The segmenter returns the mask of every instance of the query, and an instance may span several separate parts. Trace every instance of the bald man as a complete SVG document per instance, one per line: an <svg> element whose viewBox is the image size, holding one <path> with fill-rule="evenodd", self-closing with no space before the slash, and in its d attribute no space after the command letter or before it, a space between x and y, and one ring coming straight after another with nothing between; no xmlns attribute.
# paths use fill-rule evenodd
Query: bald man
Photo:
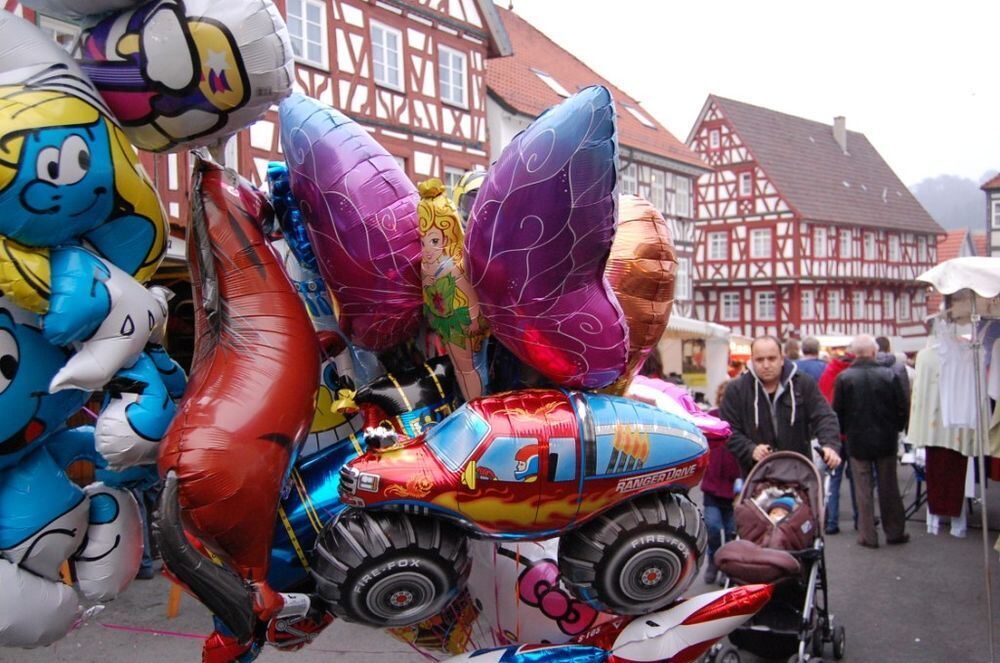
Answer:
<svg viewBox="0 0 1000 663"><path fill-rule="evenodd" d="M853 340L849 352L855 356L852 365L837 376L834 388L833 404L844 436L856 493L858 513L858 543L864 547L878 548L878 535L875 525L873 489L877 480L880 515L888 544L902 544L910 540L905 531L905 516L897 480L897 461L898 433L905 428L908 415L907 398L901 382L892 370L877 363L878 344L871 335L860 335Z"/></svg>

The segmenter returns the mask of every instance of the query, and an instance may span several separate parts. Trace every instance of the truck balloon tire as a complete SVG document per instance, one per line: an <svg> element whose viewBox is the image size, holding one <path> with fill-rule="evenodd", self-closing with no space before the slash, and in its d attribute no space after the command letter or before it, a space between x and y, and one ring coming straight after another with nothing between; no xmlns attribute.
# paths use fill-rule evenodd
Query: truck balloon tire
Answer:
<svg viewBox="0 0 1000 663"><path fill-rule="evenodd" d="M377 627L402 627L418 623L440 613L464 587L471 567L466 538L459 530L439 520L394 512L372 512L350 509L341 517L327 525L319 536L314 551L311 570L320 595L328 604L331 612L340 618Z"/></svg>
<svg viewBox="0 0 1000 663"><path fill-rule="evenodd" d="M707 531L698 508L688 497L675 493L660 492L640 496L593 520L560 539L559 564L565 581L576 596L599 610L626 615L641 615L666 607L691 585L696 576L707 545Z"/></svg>

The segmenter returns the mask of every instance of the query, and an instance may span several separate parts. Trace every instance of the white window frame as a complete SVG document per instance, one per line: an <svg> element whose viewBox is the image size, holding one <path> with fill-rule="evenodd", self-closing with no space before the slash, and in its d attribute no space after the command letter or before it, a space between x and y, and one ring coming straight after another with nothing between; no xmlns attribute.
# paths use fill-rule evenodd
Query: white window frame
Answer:
<svg viewBox="0 0 1000 663"><path fill-rule="evenodd" d="M691 178L679 175L674 178L676 207L676 215L680 217L691 217L693 208Z"/></svg>
<svg viewBox="0 0 1000 663"><path fill-rule="evenodd" d="M739 174L738 187L738 195L742 198L751 197L753 193L753 173L748 171Z"/></svg>
<svg viewBox="0 0 1000 663"><path fill-rule="evenodd" d="M675 292L675 300L691 300L691 260L687 257L678 257L678 267Z"/></svg>
<svg viewBox="0 0 1000 663"><path fill-rule="evenodd" d="M866 260L875 260L877 257L877 239L874 232L865 232L863 238L863 258Z"/></svg>
<svg viewBox="0 0 1000 663"><path fill-rule="evenodd" d="M650 169L650 181L649 185L650 193L649 202L659 211L665 215L667 212L665 206L665 177L664 172L656 169Z"/></svg>
<svg viewBox="0 0 1000 663"><path fill-rule="evenodd" d="M621 172L621 188L623 194L637 195L638 191L638 170L637 166L634 162L627 165Z"/></svg>
<svg viewBox="0 0 1000 663"><path fill-rule="evenodd" d="M899 262L901 259L901 246L900 237L897 235L890 235L888 239L888 260L891 262Z"/></svg>
<svg viewBox="0 0 1000 663"><path fill-rule="evenodd" d="M801 319L806 320L813 320L815 317L815 294L813 290L809 289L803 289L800 296Z"/></svg>
<svg viewBox="0 0 1000 663"><path fill-rule="evenodd" d="M839 246L838 250L840 259L849 259L853 258L853 233L847 229L841 229L838 233L838 238Z"/></svg>
<svg viewBox="0 0 1000 663"><path fill-rule="evenodd" d="M377 85L401 92L405 92L405 75L403 51L404 47L402 31L370 18L369 25L369 34L371 42L371 63L373 80ZM384 51L387 56L389 53L388 49L384 44L380 46L376 44L375 35L376 29L386 34L391 34L396 37L397 49L395 53L395 64L398 71L399 84L394 84L386 78L380 79L376 62L376 49ZM386 62L385 70L387 76L389 69Z"/></svg>
<svg viewBox="0 0 1000 663"><path fill-rule="evenodd" d="M911 320L912 310L911 305L912 303L910 293L906 292L902 292L899 298L899 307L898 320L902 322L908 322Z"/></svg>
<svg viewBox="0 0 1000 663"><path fill-rule="evenodd" d="M926 262L928 253L927 252L927 238L923 236L919 236L917 240L918 244L918 258L919 262Z"/></svg>
<svg viewBox="0 0 1000 663"><path fill-rule="evenodd" d="M445 45L438 44L438 77L439 95L443 103L462 108L468 110L468 74L467 53ZM461 60L461 79L460 98L446 97L445 93L446 85L441 77L446 69L452 73L447 88L454 89L453 78L455 69L451 65L456 57ZM449 62L449 66L445 67L441 60L445 54Z"/></svg>
<svg viewBox="0 0 1000 663"><path fill-rule="evenodd" d="M992 228L996 229L1000 229L1000 200L992 200Z"/></svg>
<svg viewBox="0 0 1000 663"><path fill-rule="evenodd" d="M391 155L397 164L404 173L407 173L407 159L396 155Z"/></svg>
<svg viewBox="0 0 1000 663"><path fill-rule="evenodd" d="M842 298L840 290L829 290L827 293L827 305L826 316L827 320L840 319L842 318Z"/></svg>
<svg viewBox="0 0 1000 663"><path fill-rule="evenodd" d="M738 322L741 318L741 302L739 293L730 291L720 293L720 307L719 312L721 321L726 322ZM732 307L732 312L729 308Z"/></svg>
<svg viewBox="0 0 1000 663"><path fill-rule="evenodd" d="M716 149L720 148L721 142L720 129L713 129L709 131L709 145L710 149Z"/></svg>
<svg viewBox="0 0 1000 663"><path fill-rule="evenodd" d="M53 37L53 41L62 49L68 52L71 52L80 34L81 30L79 26L38 13L37 16L39 29ZM63 43L58 40L59 35L70 38L67 42Z"/></svg>
<svg viewBox="0 0 1000 663"><path fill-rule="evenodd" d="M883 314L891 320L895 321L897 317L896 300L894 293L890 292L885 292L883 299Z"/></svg>
<svg viewBox="0 0 1000 663"><path fill-rule="evenodd" d="M773 242L771 228L758 228L750 230L750 257L754 259L768 259L772 257L772 244ZM766 237L766 253L761 253L758 243L760 239Z"/></svg>
<svg viewBox="0 0 1000 663"><path fill-rule="evenodd" d="M540 70L531 67L531 71L546 85L560 96L566 98L570 97L571 93L552 76Z"/></svg>
<svg viewBox="0 0 1000 663"><path fill-rule="evenodd" d="M286 16L290 25L293 17L300 21L303 30L302 35L295 36L289 28L294 53L294 43L297 38L301 44L301 54L295 55L295 60L304 64L327 70L329 69L329 53L326 3L318 0L286 0ZM308 20L308 9L311 6L318 8L320 15L319 27L320 31L320 39L318 43L313 41L308 38L309 26L314 23ZM319 46L321 55L319 60L309 57L309 47L312 43ZM294 16L292 7L301 8L302 16Z"/></svg>
<svg viewBox="0 0 1000 663"><path fill-rule="evenodd" d="M757 291L755 295L754 309L755 313L755 320L760 321L772 321L776 320L777 312L777 299L775 291ZM770 298L770 302L766 304L764 302L766 298ZM769 309L769 311L763 309L766 305Z"/></svg>
<svg viewBox="0 0 1000 663"><path fill-rule="evenodd" d="M719 232L709 232L707 237L708 251L708 260L725 261L729 259L729 233L725 231ZM722 239L720 244L717 240Z"/></svg>
<svg viewBox="0 0 1000 663"><path fill-rule="evenodd" d="M828 235L827 228L823 227L815 227L813 230L813 241L812 256L815 258L828 258Z"/></svg>
<svg viewBox="0 0 1000 663"><path fill-rule="evenodd" d="M856 320L861 320L865 319L865 305L866 301L865 294L859 290L852 293L852 317Z"/></svg>
<svg viewBox="0 0 1000 663"><path fill-rule="evenodd" d="M446 188L447 194L449 198L453 196L454 188L461 178L465 173L464 169L453 167L445 166L443 170L443 182Z"/></svg>

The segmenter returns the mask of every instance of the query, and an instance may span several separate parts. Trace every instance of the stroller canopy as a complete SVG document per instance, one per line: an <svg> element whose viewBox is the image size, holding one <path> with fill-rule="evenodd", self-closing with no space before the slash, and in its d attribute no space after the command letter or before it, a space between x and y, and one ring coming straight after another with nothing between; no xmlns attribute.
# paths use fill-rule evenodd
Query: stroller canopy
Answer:
<svg viewBox="0 0 1000 663"><path fill-rule="evenodd" d="M788 451L779 451L769 455L753 467L746 479L744 488L736 503L742 503L751 499L767 486L778 485L792 486L805 493L814 518L821 525L824 521L825 501L821 476L811 460L799 453Z"/></svg>

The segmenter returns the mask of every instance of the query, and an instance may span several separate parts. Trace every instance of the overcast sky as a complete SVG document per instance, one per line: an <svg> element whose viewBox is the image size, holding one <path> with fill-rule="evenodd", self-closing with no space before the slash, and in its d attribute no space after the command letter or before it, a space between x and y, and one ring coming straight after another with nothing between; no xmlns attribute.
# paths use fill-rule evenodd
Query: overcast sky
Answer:
<svg viewBox="0 0 1000 663"><path fill-rule="evenodd" d="M848 129L863 132L907 185L945 173L978 180L986 170L1000 167L1000 0L953 0L943 3L866 0L810 1L658 0L512 0L516 12L607 79L630 94L683 142L709 92L829 124L835 115L845 115ZM507 7L509 0L493 0L498 6Z"/></svg>

